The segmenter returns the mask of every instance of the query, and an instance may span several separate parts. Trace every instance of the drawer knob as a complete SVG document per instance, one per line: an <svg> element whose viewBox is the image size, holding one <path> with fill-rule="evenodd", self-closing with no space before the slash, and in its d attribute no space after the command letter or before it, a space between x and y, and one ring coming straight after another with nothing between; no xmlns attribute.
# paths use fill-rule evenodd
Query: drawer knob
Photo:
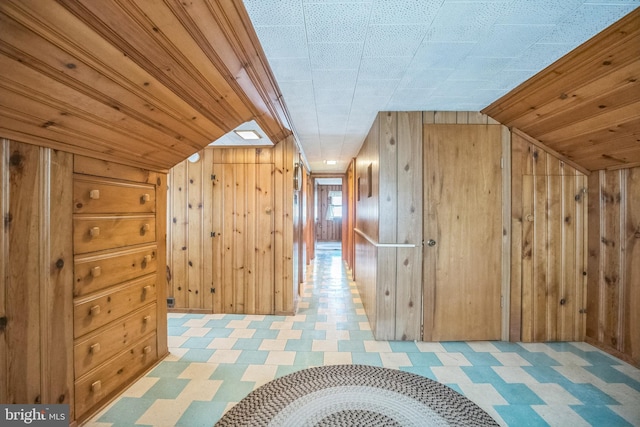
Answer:
<svg viewBox="0 0 640 427"><path fill-rule="evenodd" d="M150 255L145 255L144 258L144 263L148 263L151 262L152 258L152 256Z"/></svg>
<svg viewBox="0 0 640 427"><path fill-rule="evenodd" d="M145 346L143 349L143 354L149 354L151 351L151 347L149 346Z"/></svg>
<svg viewBox="0 0 640 427"><path fill-rule="evenodd" d="M99 352L101 349L100 343L95 343L90 346L90 352L91 354L95 354Z"/></svg>
<svg viewBox="0 0 640 427"><path fill-rule="evenodd" d="M151 286L149 285L147 285L142 288L143 293L143 298L150 292L151 288Z"/></svg>
<svg viewBox="0 0 640 427"><path fill-rule="evenodd" d="M92 237L96 237L100 235L100 228L98 227L92 227L89 231L90 236Z"/></svg>
<svg viewBox="0 0 640 427"><path fill-rule="evenodd" d="M89 195L90 199L92 199L96 200L100 198L100 190L96 189L92 190L90 190Z"/></svg>
<svg viewBox="0 0 640 427"><path fill-rule="evenodd" d="M100 310L100 305L95 305L90 308L90 314L91 316L95 316L99 314L100 314L101 308Z"/></svg>
<svg viewBox="0 0 640 427"><path fill-rule="evenodd" d="M149 315L147 315L143 317L143 323L147 323L151 320L151 316Z"/></svg>
<svg viewBox="0 0 640 427"><path fill-rule="evenodd" d="M99 277L101 274L101 268L100 266L96 266L92 268L90 272L92 277Z"/></svg>
<svg viewBox="0 0 640 427"><path fill-rule="evenodd" d="M150 225L148 224L144 224L141 228L141 233L143 234L148 231L150 230Z"/></svg>
<svg viewBox="0 0 640 427"><path fill-rule="evenodd" d="M101 389L101 381L99 380L91 384L91 391L94 393L99 393Z"/></svg>
<svg viewBox="0 0 640 427"><path fill-rule="evenodd" d="M141 203L143 204L150 201L150 195L148 194L143 194L141 197Z"/></svg>

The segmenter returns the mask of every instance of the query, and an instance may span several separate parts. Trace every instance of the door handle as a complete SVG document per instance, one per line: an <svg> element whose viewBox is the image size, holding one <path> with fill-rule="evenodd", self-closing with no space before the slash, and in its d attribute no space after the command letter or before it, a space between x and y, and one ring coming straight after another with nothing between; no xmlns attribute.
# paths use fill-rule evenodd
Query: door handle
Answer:
<svg viewBox="0 0 640 427"><path fill-rule="evenodd" d="M431 247L435 246L436 245L436 241L432 239L430 239L427 241L427 245Z"/></svg>

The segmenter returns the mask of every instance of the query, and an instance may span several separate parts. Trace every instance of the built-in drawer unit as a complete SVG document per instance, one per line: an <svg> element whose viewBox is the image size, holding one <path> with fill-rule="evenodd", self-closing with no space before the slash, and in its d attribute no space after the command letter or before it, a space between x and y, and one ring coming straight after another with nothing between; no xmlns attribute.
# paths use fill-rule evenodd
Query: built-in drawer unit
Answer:
<svg viewBox="0 0 640 427"><path fill-rule="evenodd" d="M156 334L152 333L136 343L82 376L77 378L75 382L75 406L76 414L81 414L87 411L120 388L132 378L157 360Z"/></svg>
<svg viewBox="0 0 640 427"><path fill-rule="evenodd" d="M74 297L79 297L105 288L140 276L156 272L157 266L157 244L151 244L116 250L109 250L75 256L74 283Z"/></svg>
<svg viewBox="0 0 640 427"><path fill-rule="evenodd" d="M116 355L147 334L156 330L156 306L155 302L144 307L89 334L84 335L81 339L77 339L74 345L74 365L76 376L80 376Z"/></svg>
<svg viewBox="0 0 640 427"><path fill-rule="evenodd" d="M74 252L77 254L117 248L133 245L156 242L155 225L155 215L142 215L115 215L111 216L79 215L74 215Z"/></svg>
<svg viewBox="0 0 640 427"><path fill-rule="evenodd" d="M74 175L74 213L78 214L83 213L155 213L155 186L146 184L130 183L82 175Z"/></svg>
<svg viewBox="0 0 640 427"><path fill-rule="evenodd" d="M121 317L146 304L156 300L156 276L153 274L127 282L109 288L74 300L74 337L77 338Z"/></svg>
<svg viewBox="0 0 640 427"><path fill-rule="evenodd" d="M107 402L150 366L158 361L159 353L166 354L166 339L158 334L166 334L166 309L157 302L164 299L165 291L157 286L163 282L165 267L160 267L160 262L164 263L165 233L166 187L161 186L164 179L157 173L76 156L74 165L73 202L73 232L74 276L73 297L75 409L76 419L85 419Z"/></svg>

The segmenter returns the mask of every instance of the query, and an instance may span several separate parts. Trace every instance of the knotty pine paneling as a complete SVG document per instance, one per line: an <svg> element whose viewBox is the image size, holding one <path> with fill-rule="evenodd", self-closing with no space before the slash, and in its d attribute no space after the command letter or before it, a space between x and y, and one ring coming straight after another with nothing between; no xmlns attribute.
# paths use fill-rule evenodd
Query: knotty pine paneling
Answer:
<svg viewBox="0 0 640 427"><path fill-rule="evenodd" d="M4 71L0 91L0 126L3 136L64 151L159 171L166 171L190 155L244 122L254 118L272 141L277 142L291 134L289 117L252 25L241 1L209 2L139 2L131 0L112 2L69 0L46 2L35 0L11 0L0 3L1 48L0 65Z"/></svg>
<svg viewBox="0 0 640 427"><path fill-rule="evenodd" d="M169 294L175 298L174 311L229 313L294 314L299 288L298 270L294 268L300 260L301 251L294 249L294 235L303 231L299 213L302 190L294 199L293 182L293 167L298 158L296 146L292 138L288 138L272 148L218 148L208 147L200 153L200 159L196 164L185 161L172 168L169 177L169 209L168 226L171 230L167 254L170 276Z"/></svg>
<svg viewBox="0 0 640 427"><path fill-rule="evenodd" d="M327 219L327 212L330 200L329 197L331 191L342 191L342 185L318 185L316 189L318 200L318 220L316 226L316 241L342 241L342 226L343 218L335 219Z"/></svg>
<svg viewBox="0 0 640 427"><path fill-rule="evenodd" d="M355 161L354 181L355 189L355 227L364 233L374 242L381 244L409 243L419 245L415 248L377 247L359 234L355 236L355 268L358 287L376 339L412 340L420 338L421 312L421 234L422 202L421 192L422 170L422 126L422 113L384 112L379 113Z"/></svg>
<svg viewBox="0 0 640 427"><path fill-rule="evenodd" d="M586 170L595 170L611 168L627 168L640 165L640 147L636 141L640 127L640 57L637 52L640 41L640 8L636 10L612 25L488 106L482 111L507 126L517 128Z"/></svg>
<svg viewBox="0 0 640 427"><path fill-rule="evenodd" d="M640 167L610 171L600 171L589 176L589 267L587 279L588 287L586 330L586 341L599 347L635 365L640 368L640 266L640 202Z"/></svg>
<svg viewBox="0 0 640 427"><path fill-rule="evenodd" d="M72 193L73 155L66 153L8 140L0 139L0 207L3 219L3 231L0 235L0 315L2 322L0 329L0 373L3 379L0 383L0 403L70 403L70 418L74 419L73 400L73 352L72 297L73 279L72 222Z"/></svg>
<svg viewBox="0 0 640 427"><path fill-rule="evenodd" d="M512 216L510 320L509 340L531 342L554 341L581 341L584 337L586 293L586 263L587 177L579 171L541 148L531 139L520 133L512 133Z"/></svg>

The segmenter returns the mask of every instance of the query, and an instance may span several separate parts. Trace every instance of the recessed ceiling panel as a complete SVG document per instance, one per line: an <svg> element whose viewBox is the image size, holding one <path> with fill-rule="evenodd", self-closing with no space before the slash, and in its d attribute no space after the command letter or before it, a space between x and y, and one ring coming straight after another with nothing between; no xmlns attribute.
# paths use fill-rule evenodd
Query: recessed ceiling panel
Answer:
<svg viewBox="0 0 640 427"><path fill-rule="evenodd" d="M442 0L387 0L376 2L375 6L372 11L370 21L370 25L390 25L397 24L408 25L413 24L426 25L430 25L435 17L442 3Z"/></svg>

